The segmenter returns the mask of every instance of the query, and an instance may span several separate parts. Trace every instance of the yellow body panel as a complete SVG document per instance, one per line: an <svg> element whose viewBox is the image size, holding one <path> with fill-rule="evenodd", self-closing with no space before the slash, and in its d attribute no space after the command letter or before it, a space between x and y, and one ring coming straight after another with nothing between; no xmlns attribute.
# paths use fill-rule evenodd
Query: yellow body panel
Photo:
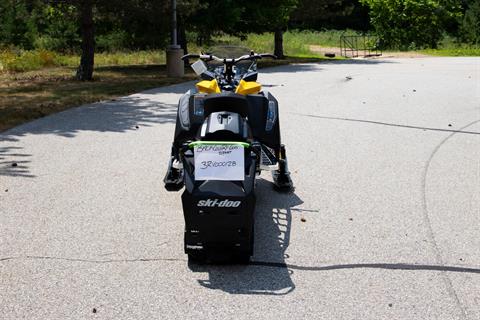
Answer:
<svg viewBox="0 0 480 320"><path fill-rule="evenodd" d="M242 79L236 89L236 93L245 95L252 94L256 94L260 92L261 88L261 84L258 83L254 81L245 81Z"/></svg>
<svg viewBox="0 0 480 320"><path fill-rule="evenodd" d="M219 87L216 79L214 79L210 81L206 80L201 81L196 84L196 87L199 92L202 93L210 94L211 93L220 93L221 91Z"/></svg>

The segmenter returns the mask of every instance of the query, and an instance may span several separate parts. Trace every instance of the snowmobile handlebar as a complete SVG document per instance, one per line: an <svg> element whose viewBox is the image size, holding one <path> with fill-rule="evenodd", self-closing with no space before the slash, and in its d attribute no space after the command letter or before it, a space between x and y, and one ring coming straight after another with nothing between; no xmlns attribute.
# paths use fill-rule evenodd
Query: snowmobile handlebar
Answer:
<svg viewBox="0 0 480 320"><path fill-rule="evenodd" d="M277 59L276 55L266 53L262 54L257 54L252 52L251 54L244 55L240 57L236 58L220 58L214 55L208 54L190 54L184 55L181 59L185 61L186 60L190 58L197 58L206 61L215 61L220 62L226 64L235 64L242 61L249 60L254 60L258 59L267 58Z"/></svg>

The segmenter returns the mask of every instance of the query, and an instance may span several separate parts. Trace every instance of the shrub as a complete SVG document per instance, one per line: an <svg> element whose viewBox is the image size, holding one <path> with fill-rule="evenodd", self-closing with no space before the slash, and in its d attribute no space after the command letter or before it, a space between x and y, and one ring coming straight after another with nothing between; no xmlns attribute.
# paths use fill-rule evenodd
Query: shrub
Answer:
<svg viewBox="0 0 480 320"><path fill-rule="evenodd" d="M59 52L71 52L78 48L80 44L80 37L78 32L77 19L78 14L75 7L73 5L61 4L47 5L39 9L34 14L38 16L40 35L34 40L34 47L38 49L42 49Z"/></svg>
<svg viewBox="0 0 480 320"><path fill-rule="evenodd" d="M2 0L0 3L0 43L8 44L28 49L32 48L33 40L35 37L37 32L34 19L27 9L27 7L24 1Z"/></svg>
<svg viewBox="0 0 480 320"><path fill-rule="evenodd" d="M96 38L96 50L103 52L112 52L121 50L125 47L127 43L126 38L127 40L127 33L122 30L118 30L102 35L98 35Z"/></svg>
<svg viewBox="0 0 480 320"><path fill-rule="evenodd" d="M35 50L29 51L10 49L5 49L0 52L0 71L27 71L39 69L46 67L50 67L58 65L57 56L56 54L50 51L44 50Z"/></svg>
<svg viewBox="0 0 480 320"><path fill-rule="evenodd" d="M476 45L480 44L480 0L476 0L471 3L469 7L466 11L464 16L461 22L460 31L460 39L467 43Z"/></svg>
<svg viewBox="0 0 480 320"><path fill-rule="evenodd" d="M371 22L385 46L403 50L430 47L435 48L442 36L446 22L460 15L460 5L459 0L361 0L362 3L367 4L370 8L370 14Z"/></svg>

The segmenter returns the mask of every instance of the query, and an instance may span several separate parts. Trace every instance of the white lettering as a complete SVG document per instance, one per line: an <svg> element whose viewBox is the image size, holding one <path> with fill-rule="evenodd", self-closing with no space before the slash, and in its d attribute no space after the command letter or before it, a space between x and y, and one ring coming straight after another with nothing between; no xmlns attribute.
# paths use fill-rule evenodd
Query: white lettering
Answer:
<svg viewBox="0 0 480 320"><path fill-rule="evenodd" d="M232 201L228 199L223 200L221 201L218 199L208 199L206 200L199 200L197 204L197 207L207 207L232 208L236 208L240 206L241 205L241 201Z"/></svg>

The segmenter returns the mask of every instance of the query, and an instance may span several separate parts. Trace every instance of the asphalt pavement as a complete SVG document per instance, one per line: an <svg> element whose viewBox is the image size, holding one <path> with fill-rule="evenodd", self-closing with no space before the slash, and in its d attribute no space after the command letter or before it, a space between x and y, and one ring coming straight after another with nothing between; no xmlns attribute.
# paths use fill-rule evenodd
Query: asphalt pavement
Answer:
<svg viewBox="0 0 480 320"><path fill-rule="evenodd" d="M78 107L25 124L0 134L0 319L394 319L480 319L480 57L358 60L284 66L262 70L259 80L280 102L282 139L286 146L295 192L281 195L273 190L270 175L263 173L257 184L255 252L251 266L188 266L183 250L183 217L179 193L166 193L162 181L169 156L178 98L193 82L161 88L110 101Z"/></svg>

